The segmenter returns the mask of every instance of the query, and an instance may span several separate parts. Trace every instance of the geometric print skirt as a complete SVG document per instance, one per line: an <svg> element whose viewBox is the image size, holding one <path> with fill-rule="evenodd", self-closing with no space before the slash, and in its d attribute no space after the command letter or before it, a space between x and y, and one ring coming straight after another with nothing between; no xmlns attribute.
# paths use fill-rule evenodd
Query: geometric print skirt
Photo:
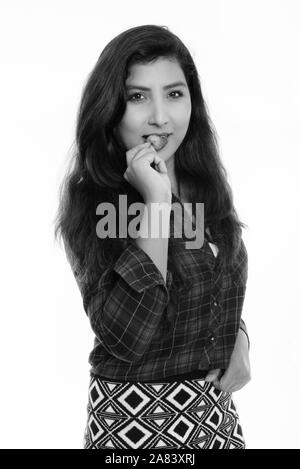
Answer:
<svg viewBox="0 0 300 469"><path fill-rule="evenodd" d="M230 393L220 391L210 383L201 378L169 382L122 382L112 381L91 375L88 395L87 416L87 423L84 435L84 449L172 449L179 448L202 449L245 449L245 443L238 415Z"/></svg>

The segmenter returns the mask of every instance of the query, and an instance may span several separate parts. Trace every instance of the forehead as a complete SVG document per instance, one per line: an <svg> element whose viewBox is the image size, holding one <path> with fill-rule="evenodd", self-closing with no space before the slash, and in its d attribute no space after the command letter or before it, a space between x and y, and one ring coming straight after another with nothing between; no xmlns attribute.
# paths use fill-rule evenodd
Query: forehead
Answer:
<svg viewBox="0 0 300 469"><path fill-rule="evenodd" d="M128 77L126 80L126 85L137 84L142 84L145 86L150 86L157 83L164 85L167 81L168 82L182 81L186 83L185 77L182 69L176 59L159 58L153 62L144 64L134 64L129 68L129 72Z"/></svg>

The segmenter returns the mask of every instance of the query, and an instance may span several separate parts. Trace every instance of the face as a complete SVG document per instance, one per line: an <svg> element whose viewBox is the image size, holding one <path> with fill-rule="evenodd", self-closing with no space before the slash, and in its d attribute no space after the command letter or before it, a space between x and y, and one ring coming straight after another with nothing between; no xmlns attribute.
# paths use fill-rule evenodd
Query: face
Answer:
<svg viewBox="0 0 300 469"><path fill-rule="evenodd" d="M131 67L126 81L127 97L127 104L125 113L117 129L117 133L127 150L146 141L145 135L165 133L169 134L166 146L157 152L165 162L172 158L186 135L191 115L191 99L187 83L183 72L177 61L164 58L159 58L154 62L147 64L136 64Z"/></svg>

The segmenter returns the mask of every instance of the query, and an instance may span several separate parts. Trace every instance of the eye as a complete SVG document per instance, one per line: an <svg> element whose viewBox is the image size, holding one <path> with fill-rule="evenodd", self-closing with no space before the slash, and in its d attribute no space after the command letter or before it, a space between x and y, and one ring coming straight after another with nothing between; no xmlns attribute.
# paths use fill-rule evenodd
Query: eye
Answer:
<svg viewBox="0 0 300 469"><path fill-rule="evenodd" d="M143 100L139 98L143 96L141 93L135 93L133 94L128 96L128 101L137 102Z"/></svg>
<svg viewBox="0 0 300 469"><path fill-rule="evenodd" d="M176 93L178 93L176 94L180 96L173 96L171 97L176 99L184 95L183 94L182 92L178 90L175 90L171 92L170 95L172 95Z"/></svg>

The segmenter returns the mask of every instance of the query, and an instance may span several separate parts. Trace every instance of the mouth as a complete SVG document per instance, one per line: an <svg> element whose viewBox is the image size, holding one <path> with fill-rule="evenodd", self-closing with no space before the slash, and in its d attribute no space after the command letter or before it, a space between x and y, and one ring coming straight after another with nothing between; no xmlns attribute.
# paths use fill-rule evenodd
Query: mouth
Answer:
<svg viewBox="0 0 300 469"><path fill-rule="evenodd" d="M150 142L156 151L160 151L161 150L166 146L168 142L168 137L172 134L168 133L151 133L153 134L143 135L143 140L144 138L145 142Z"/></svg>

